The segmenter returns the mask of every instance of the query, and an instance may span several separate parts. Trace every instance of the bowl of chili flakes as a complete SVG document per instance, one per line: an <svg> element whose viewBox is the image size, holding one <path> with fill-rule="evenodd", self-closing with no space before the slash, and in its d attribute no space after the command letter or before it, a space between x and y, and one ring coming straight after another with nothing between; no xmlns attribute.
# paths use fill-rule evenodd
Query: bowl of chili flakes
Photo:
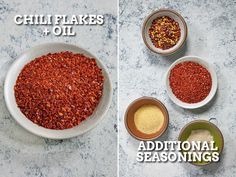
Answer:
<svg viewBox="0 0 236 177"><path fill-rule="evenodd" d="M166 85L167 93L170 99L176 104L181 107L188 109L194 109L202 107L209 103L213 98L216 93L217 89L217 76L213 66L201 58L196 56L185 56L175 61L169 68L166 75Z"/></svg>
<svg viewBox="0 0 236 177"><path fill-rule="evenodd" d="M102 119L108 110L110 106L112 98L112 87L108 72L106 68L99 59L87 51L77 46L64 43L45 43L32 48L20 55L11 66L6 76L4 88L4 96L7 107L12 116L23 128L36 135L47 138L54 139L64 139L74 137L82 134L94 128ZM35 82L34 78L38 79ZM52 71L51 74L48 70Z"/></svg>
<svg viewBox="0 0 236 177"><path fill-rule="evenodd" d="M149 49L155 53L162 55L170 55L174 53L180 49L184 44L186 40L188 31L186 22L185 21L183 17L177 12L173 10L169 9L161 9L153 12L149 15L148 15L144 21L142 28L142 37L145 44Z"/></svg>

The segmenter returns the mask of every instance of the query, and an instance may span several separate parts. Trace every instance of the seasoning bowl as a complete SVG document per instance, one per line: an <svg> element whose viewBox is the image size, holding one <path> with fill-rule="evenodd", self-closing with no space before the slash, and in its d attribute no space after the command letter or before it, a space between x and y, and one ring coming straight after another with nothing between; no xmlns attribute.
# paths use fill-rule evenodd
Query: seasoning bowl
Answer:
<svg viewBox="0 0 236 177"><path fill-rule="evenodd" d="M102 119L108 110L110 106L112 98L112 88L110 79L106 68L99 59L87 51L77 46L64 43L45 43L47 44L42 44L30 49L19 56L11 66L8 72L5 80L4 91L4 96L7 108L14 119L23 127L30 132L36 135L47 138L54 139L64 139L74 137L82 134L90 130L96 126ZM69 129L59 130L48 129L35 124L24 115L20 110L17 105L14 93L14 86L16 82L18 76L24 66L31 61L37 57L50 53L62 52L63 51L70 51L74 53L80 53L86 56L91 58L95 58L97 64L102 70L104 78L103 94L98 105L94 111L92 115L85 120L80 123L79 125Z"/></svg>
<svg viewBox="0 0 236 177"><path fill-rule="evenodd" d="M165 132L168 127L169 121L169 115L167 110L164 104L160 101L154 98L150 97L142 97L135 100L129 105L127 109L124 117L124 121L126 128L130 135L139 140L143 140L144 141L157 139L159 137ZM134 120L134 115L137 110L142 106L147 104L151 104L157 106L162 112L164 116L164 121L163 125L160 130L152 134L146 134L138 130L135 125Z"/></svg>
<svg viewBox="0 0 236 177"><path fill-rule="evenodd" d="M187 25L184 19L180 14L173 10L169 9L161 9L153 12L149 15L148 15L144 21L142 28L142 34L143 40L146 46L152 51L158 54L163 55L170 55L174 53L180 49L184 44L186 40L188 31L187 26ZM149 35L149 30L152 24L153 20L159 17L163 17L161 16L167 16L178 22L181 32L180 38L176 45L170 48L165 50L158 48L154 46Z"/></svg>
<svg viewBox="0 0 236 177"><path fill-rule="evenodd" d="M196 56L185 56L175 61L169 68L166 75L166 85L167 93L170 99L177 105L183 108L190 109L196 109L204 106L210 102L213 98L216 93L217 89L217 76L213 66L201 58ZM182 101L176 97L172 91L171 86L170 88L169 78L171 70L177 65L177 64L188 61L189 61L197 63L207 69L211 76L212 82L212 86L210 91L207 97L203 100L199 102L195 103L187 103Z"/></svg>
<svg viewBox="0 0 236 177"><path fill-rule="evenodd" d="M224 144L224 140L223 135L219 128L214 124L209 121L205 120L194 120L196 121L192 121L185 125L181 130L179 134L178 140L182 142L182 141L186 141L190 135L192 131L193 130L197 130L201 129L204 130L208 130L211 134L213 137L214 142L215 140L215 146L218 147L218 151L220 155L223 150ZM211 162L206 162L202 161L204 162L193 162L190 164L199 165L201 166L209 164Z"/></svg>

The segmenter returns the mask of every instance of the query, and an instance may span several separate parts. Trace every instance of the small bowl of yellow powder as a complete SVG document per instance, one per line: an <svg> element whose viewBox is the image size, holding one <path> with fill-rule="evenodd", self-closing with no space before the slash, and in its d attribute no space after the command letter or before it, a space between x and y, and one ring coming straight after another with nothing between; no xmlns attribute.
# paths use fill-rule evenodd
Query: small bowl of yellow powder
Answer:
<svg viewBox="0 0 236 177"><path fill-rule="evenodd" d="M125 124L128 131L134 138L141 140L151 140L156 139L162 135L168 127L169 119L168 111L162 102L154 98L150 97L142 97L134 101L129 105L125 114Z"/></svg>

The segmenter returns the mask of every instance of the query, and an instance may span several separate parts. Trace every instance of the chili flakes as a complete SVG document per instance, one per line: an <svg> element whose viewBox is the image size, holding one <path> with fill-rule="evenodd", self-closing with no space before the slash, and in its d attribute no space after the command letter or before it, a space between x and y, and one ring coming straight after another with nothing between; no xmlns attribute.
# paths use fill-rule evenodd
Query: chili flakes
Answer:
<svg viewBox="0 0 236 177"><path fill-rule="evenodd" d="M63 52L44 55L33 60L24 67L18 77L14 88L16 101L18 106L23 114L31 121L40 126L50 129L68 129L80 124L84 120L88 118L93 112L97 106L102 96L103 90L104 78L102 74L102 69L99 68L94 58L89 58L81 54L76 54L66 51Z"/></svg>
<svg viewBox="0 0 236 177"><path fill-rule="evenodd" d="M208 70L199 64L194 62L188 61L177 64L177 65L171 70L169 78L170 88L171 86L172 91L177 98L184 102L189 103L195 103L199 102L203 100L207 97L210 92L212 85L212 79L210 74Z"/></svg>
<svg viewBox="0 0 236 177"><path fill-rule="evenodd" d="M176 45L178 42L180 38L181 34L181 31L178 22L167 16L163 16L155 19L153 21L149 30L149 35L154 46L161 49L165 50L170 48Z"/></svg>

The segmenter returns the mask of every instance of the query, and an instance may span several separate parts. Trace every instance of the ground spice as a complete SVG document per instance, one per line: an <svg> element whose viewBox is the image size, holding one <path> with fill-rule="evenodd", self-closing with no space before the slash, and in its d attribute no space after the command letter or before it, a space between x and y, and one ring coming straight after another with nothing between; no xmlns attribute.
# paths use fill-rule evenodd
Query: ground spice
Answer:
<svg viewBox="0 0 236 177"><path fill-rule="evenodd" d="M153 44L155 47L160 48L164 50L168 49L176 45L180 38L181 34L181 31L178 22L167 16L161 16L163 17L159 17L153 20L152 24L149 30L149 35Z"/></svg>
<svg viewBox="0 0 236 177"><path fill-rule="evenodd" d="M140 131L145 134L152 134L158 132L163 127L164 123L164 117L163 113L160 108L159 109L156 105L148 104L147 105L143 105L135 112L134 117L134 121L136 128Z"/></svg>
<svg viewBox="0 0 236 177"><path fill-rule="evenodd" d="M81 54L76 54L67 51L58 53L44 55L33 60L24 67L18 77L14 88L16 101L18 106L24 115L34 123L49 129L65 129L73 127L80 124L80 123L91 115L97 106L102 95L104 79L101 69L97 65L95 59L87 57Z"/></svg>
<svg viewBox="0 0 236 177"><path fill-rule="evenodd" d="M186 61L188 62L183 62L179 64L178 64L171 70L169 78L170 86L175 96L182 101L188 103L195 103L199 102L203 100L207 97L210 92L212 85L212 79L210 74L207 69L200 65L200 64L194 62Z"/></svg>

